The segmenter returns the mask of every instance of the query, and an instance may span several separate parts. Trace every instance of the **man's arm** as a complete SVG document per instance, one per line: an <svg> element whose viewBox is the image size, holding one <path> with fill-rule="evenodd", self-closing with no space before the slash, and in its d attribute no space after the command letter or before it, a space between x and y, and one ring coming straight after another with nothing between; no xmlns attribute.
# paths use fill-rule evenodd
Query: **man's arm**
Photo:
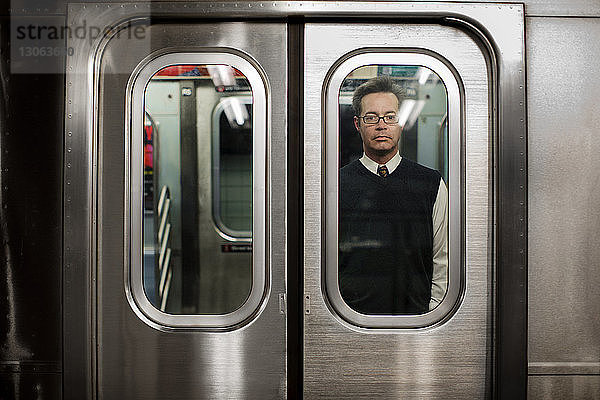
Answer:
<svg viewBox="0 0 600 400"><path fill-rule="evenodd" d="M431 291L431 299L429 305L429 310L434 309L441 301L446 293L448 282L448 192L443 179L440 179L440 183L436 200L433 209L433 271Z"/></svg>

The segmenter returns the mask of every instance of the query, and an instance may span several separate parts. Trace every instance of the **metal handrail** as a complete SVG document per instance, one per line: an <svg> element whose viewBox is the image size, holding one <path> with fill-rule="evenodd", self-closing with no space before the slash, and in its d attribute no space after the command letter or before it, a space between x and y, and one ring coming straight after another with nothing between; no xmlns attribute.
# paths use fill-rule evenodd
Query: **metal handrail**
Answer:
<svg viewBox="0 0 600 400"><path fill-rule="evenodd" d="M160 279L158 287L158 293L161 301L160 306L160 310L164 312L166 308L172 275L172 270L170 266L172 251L168 244L170 239L172 226L169 221L170 217L170 207L171 203L169 187L162 186L157 207L157 214L160 220L157 236L160 248L158 260L158 268L160 272Z"/></svg>

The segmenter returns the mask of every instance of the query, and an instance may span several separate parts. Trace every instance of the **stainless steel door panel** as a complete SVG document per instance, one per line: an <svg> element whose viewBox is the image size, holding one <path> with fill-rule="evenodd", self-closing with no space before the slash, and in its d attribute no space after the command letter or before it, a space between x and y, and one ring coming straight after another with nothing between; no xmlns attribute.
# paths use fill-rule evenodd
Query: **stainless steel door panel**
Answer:
<svg viewBox="0 0 600 400"><path fill-rule="evenodd" d="M170 24L145 26L149 48L127 46L126 34L110 40L103 51L99 80L100 97L99 108L98 165L98 254L97 275L98 289L97 320L97 391L99 398L159 399L173 398L280 398L286 395L286 367L285 314L280 311L279 295L285 293L285 169L279 167L286 163L286 57L286 26L278 23L213 23L192 25ZM130 73L148 54L169 48L173 51L186 52L202 51L207 48L214 54L221 48L229 48L248 54L267 76L268 120L271 125L266 138L262 138L268 149L267 161L270 174L266 191L270 206L266 211L272 241L252 244L266 248L269 268L267 299L253 320L240 328L222 332L194 330L176 331L168 327L150 326L140 320L129 304L124 288L125 252L129 238L123 237L125 208L123 208L126 187L125 166L129 156L122 151L128 147L124 135L124 95Z"/></svg>
<svg viewBox="0 0 600 400"><path fill-rule="evenodd" d="M305 206L304 229L305 309L304 324L304 393L307 398L325 397L332 398L484 398L490 393L492 356L492 291L491 192L491 138L488 66L481 48L470 36L456 28L436 25L320 24L307 24L305 32L305 99L304 118L305 146L304 201ZM423 329L379 330L353 327L332 314L326 302L322 280L324 245L337 247L337 243L324 243L322 204L326 190L323 179L324 133L322 86L332 65L348 52L368 47L375 48L400 48L421 49L442 55L457 71L464 86L463 177L462 191L464 195L463 214L464 262L466 285L462 302L454 315L443 324Z"/></svg>

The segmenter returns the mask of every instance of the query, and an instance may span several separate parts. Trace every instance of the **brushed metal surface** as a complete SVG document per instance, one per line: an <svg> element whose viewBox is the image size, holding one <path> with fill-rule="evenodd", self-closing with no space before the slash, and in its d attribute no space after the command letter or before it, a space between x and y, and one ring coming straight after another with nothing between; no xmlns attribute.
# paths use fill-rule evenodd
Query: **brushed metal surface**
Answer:
<svg viewBox="0 0 600 400"><path fill-rule="evenodd" d="M600 15L600 3L596 0L524 0L517 3L524 5L528 16L534 15L539 16L596 16ZM29 14L35 15L42 13L38 4L33 4L28 0L11 0L10 3L12 14L24 15ZM69 0L45 0L43 14L63 14L68 5ZM150 2L147 0L134 0L129 3L141 7L143 7ZM170 2L169 7L173 4L189 4L189 0L176 0ZM508 3L503 0L488 0L484 3L494 4L494 3L505 4ZM465 0L461 2L465 4L472 3L483 3L481 0ZM78 2L93 5L95 0L85 0ZM415 0L410 3L429 3L425 0ZM220 9L222 3L214 2L213 4L215 8ZM270 9L269 3L264 2L263 5L264 9ZM311 3L303 3L303 7L311 7ZM121 4L120 0L110 2L114 4ZM280 8L287 5L284 3L279 3ZM237 4L232 1L228 4ZM10 5L6 3L6 9ZM239 8L240 2L237 2Z"/></svg>
<svg viewBox="0 0 600 400"><path fill-rule="evenodd" d="M306 398L484 398L491 394L490 368L492 364L492 321L490 289L492 285L491 222L490 204L491 134L489 122L489 98L488 67L483 53L471 37L456 28L434 25L350 24L306 24L305 39L305 163L304 186L305 216L304 220L305 296L310 301L304 320L304 393ZM420 48L442 55L456 69L464 84L465 106L464 144L465 246L466 292L460 307L450 319L441 325L420 329L372 330L353 327L332 314L327 306L322 285L323 240L321 199L330 188L324 187L323 178L322 87L327 72L338 59L350 51L367 47ZM326 243L336 247L338 243Z"/></svg>
<svg viewBox="0 0 600 400"><path fill-rule="evenodd" d="M98 391L99 397L108 399L127 394L128 398L200 397L205 398L256 398L283 397L285 392L285 316L279 313L278 293L285 292L284 272L285 242L285 170L275 166L285 165L285 102L286 70L285 59L274 55L285 54L285 24L233 24L160 25L147 28L152 40L152 51L172 46L186 49L190 52L203 46L235 48L251 55L265 72L269 87L267 92L271 102L268 115L271 125L268 131L257 129L255 146L269 144L268 162L272 162L270 180L266 180L263 169L261 179L256 179L257 189L271 198L268 216L271 238L259 235L253 245L257 254L270 249L267 259L270 266L271 284L267 299L256 319L240 329L227 332L194 332L165 334L142 324L124 301L122 272L114 268L123 257L119 244L122 240L115 229L122 226L123 154L118 151L122 148L122 113L123 67L137 62L147 55L143 50L133 51L116 38L106 47L102 69L99 180L99 239L100 243L98 273ZM258 258L253 268L265 268ZM261 45L266 42L273 43L269 48ZM135 337L136 349L130 346ZM224 56L224 64L232 64ZM135 374L127 374L131 367ZM244 67L237 61L236 66ZM243 69L246 76L251 74Z"/></svg>
<svg viewBox="0 0 600 400"><path fill-rule="evenodd" d="M69 25L84 20L94 26L106 26L118 20L152 15L165 17L200 16L209 18L250 16L272 18L291 16L325 17L333 14L355 20L367 16L410 17L452 18L476 24L481 28L480 21L485 20L486 33L494 32L495 48L500 50L503 57L500 59L501 71L508 70L522 64L521 44L523 39L520 31L523 8L518 5L512 6L473 4L450 5L441 3L367 3L355 2L343 4L330 2L307 3L291 2L261 3L257 2L197 3L195 8L182 3L158 3L107 5L73 5L70 9ZM73 308L75 315L65 315L65 326L70 329L72 338L79 333L83 343L90 343L92 349L97 348L92 328L95 316L96 304L89 305L89 298L95 298L95 277L90 266L95 258L95 244L96 221L93 214L95 177L92 173L95 166L93 132L94 109L95 103L88 97L93 91L91 76L93 65L89 65L91 45L97 43L74 39L70 43L76 48L76 57L69 60L67 82L67 103L72 113L68 113L65 146L68 152L73 151L72 164L65 160L65 168L76 167L74 171L65 170L65 185L72 188L65 188L65 270L69 272L69 279L65 279L65 298L70 305L79 305ZM501 74L500 96L502 108L498 111L503 117L503 126L499 127L501 139L508 140L510 149L519 149L518 139L524 117L519 121L523 104L513 106L509 99L519 99L517 87L523 88L522 78L517 74L513 77ZM94 382L96 361L84 349L78 348L71 354L65 351L65 370L72 378L79 377L80 384L65 397L70 398L90 397L89 384L81 392L82 382ZM515 188L515 195L505 204L509 210L518 209L519 200L522 208L525 200ZM525 159L522 151L520 160L510 152L500 159L500 164L517 163ZM514 176L519 176L518 169L505 171L508 178L507 190L512 188ZM509 250L507 269L525 269L521 264L512 265L512 250ZM269 177L275 186L285 179L282 175L275 174ZM169 362L152 364L160 367L161 371L171 371ZM414 388L427 391L427 386L417 379ZM113 232L121 232L122 224L117 223L114 227L104 226ZM73 227L77 227L84 234L68 237ZM147 378L141 373L139 377L124 376L123 381ZM278 209L270 216L284 218L285 213ZM475 263L486 266L490 259L474 259ZM117 181L114 186L107 185L107 190L116 189L116 194L121 187ZM507 333L513 336L523 334L519 326L516 331ZM106 243L105 249L110 251L117 242ZM516 215L515 231L523 225ZM114 60L112 67L121 68L121 60ZM494 289L492 282L486 281L488 293ZM217 41L221 38L217 31L211 32ZM512 241L509 237L510 248L517 251L519 245L512 246ZM484 189L479 195L486 198L489 192ZM125 321L117 320L116 325L126 326ZM488 153L485 157L473 160L487 162ZM506 133L515 131L516 139ZM486 331L482 336L491 337L491 332ZM485 218L490 219L493 214L490 210ZM65 382L75 383L75 379L65 379ZM519 286L520 278L515 281L515 288ZM182 43L193 44L180 37ZM488 90L481 90L479 95L483 96ZM508 371L512 364L500 369ZM492 306L488 303L488 311L491 315ZM487 237L480 246L486 247ZM510 116L516 117L515 121L508 120ZM505 228L507 233L513 232L510 228ZM131 337L132 344L138 338ZM136 385L128 385L133 391ZM522 302L517 295L516 303ZM441 378L436 378L440 387ZM458 358L464 354L456 352ZM477 379L470 376L466 380ZM125 71L123 79L129 74ZM405 387L412 384L404 382ZM511 23L507 24L506 15ZM113 254L115 261L119 257ZM276 252L271 250L271 256ZM157 386L161 383L154 381ZM503 31L506 35L499 35Z"/></svg>
<svg viewBox="0 0 600 400"><path fill-rule="evenodd" d="M527 399L532 400L554 400L558 399L565 400L596 400L600 399L600 378L597 376L529 376L528 393Z"/></svg>
<svg viewBox="0 0 600 400"><path fill-rule="evenodd" d="M530 373L600 373L600 275L597 270L600 253L596 238L600 228L600 156L600 142L598 132L600 124L600 104L596 95L600 92L600 71L597 67L597 61L600 57L600 18L584 19L528 18L527 23L529 144L530 160L528 173L530 206L529 211L529 349L528 356ZM539 378L529 377L531 382L548 382ZM597 381L595 388L597 397L600 390ZM542 390L541 383L533 386Z"/></svg>
<svg viewBox="0 0 600 400"><path fill-rule="evenodd" d="M98 182L97 276L84 291L83 302L97 291L97 315L82 313L83 320L89 319L97 329L88 331L87 341L97 348L97 373L93 369L94 362L79 376L90 383L90 393L81 392L78 398L96 396L107 399L120 398L277 398L285 397L286 389L285 376L285 315L279 312L279 293L285 293L285 169L278 168L286 161L286 58L279 55L286 54L286 26L278 23L229 23L213 24L143 26L149 40L138 47L127 45L126 37L113 37L103 54L98 93L93 86L93 55L91 45L74 39L73 43L82 55L74 61L72 77L78 77L69 81L70 94L79 98L72 108L78 111L69 116L68 132L75 127L79 128L77 143L67 140L67 146L76 145L81 166L76 177L67 173L66 182L77 184L77 204L90 206L82 209L76 221L82 223L85 232L95 232L96 213L92 199L96 170ZM268 178L263 182L257 182L268 194L268 231L273 239L259 245L264 246L271 269L269 296L256 319L240 329L227 332L189 332L167 333L149 327L137 317L128 304L123 286L124 232L124 101L125 89L130 72L149 52L167 47L176 47L180 50L194 51L203 47L230 47L248 53L264 69L269 86L268 135L262 139L268 142ZM87 20L88 24L102 26L118 21L128 13L137 14L133 6L112 10L108 7L98 10L73 5L69 20ZM91 272L95 271L95 242L81 236L80 242L74 242L77 252L73 252L68 244L66 249L69 259L77 260L84 271L92 264ZM96 109L94 99L100 95L97 170L94 156L95 136L93 117ZM93 361L94 353L85 357ZM72 204L65 208L71 213ZM98 383L93 387L95 374Z"/></svg>

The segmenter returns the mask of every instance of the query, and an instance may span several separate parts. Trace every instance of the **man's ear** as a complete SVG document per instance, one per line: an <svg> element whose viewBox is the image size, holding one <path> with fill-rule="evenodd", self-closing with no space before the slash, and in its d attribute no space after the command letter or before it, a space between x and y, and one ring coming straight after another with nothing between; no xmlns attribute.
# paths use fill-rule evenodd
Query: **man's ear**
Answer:
<svg viewBox="0 0 600 400"><path fill-rule="evenodd" d="M361 131L359 129L359 118L356 116L354 116L353 119L354 125L357 131Z"/></svg>

